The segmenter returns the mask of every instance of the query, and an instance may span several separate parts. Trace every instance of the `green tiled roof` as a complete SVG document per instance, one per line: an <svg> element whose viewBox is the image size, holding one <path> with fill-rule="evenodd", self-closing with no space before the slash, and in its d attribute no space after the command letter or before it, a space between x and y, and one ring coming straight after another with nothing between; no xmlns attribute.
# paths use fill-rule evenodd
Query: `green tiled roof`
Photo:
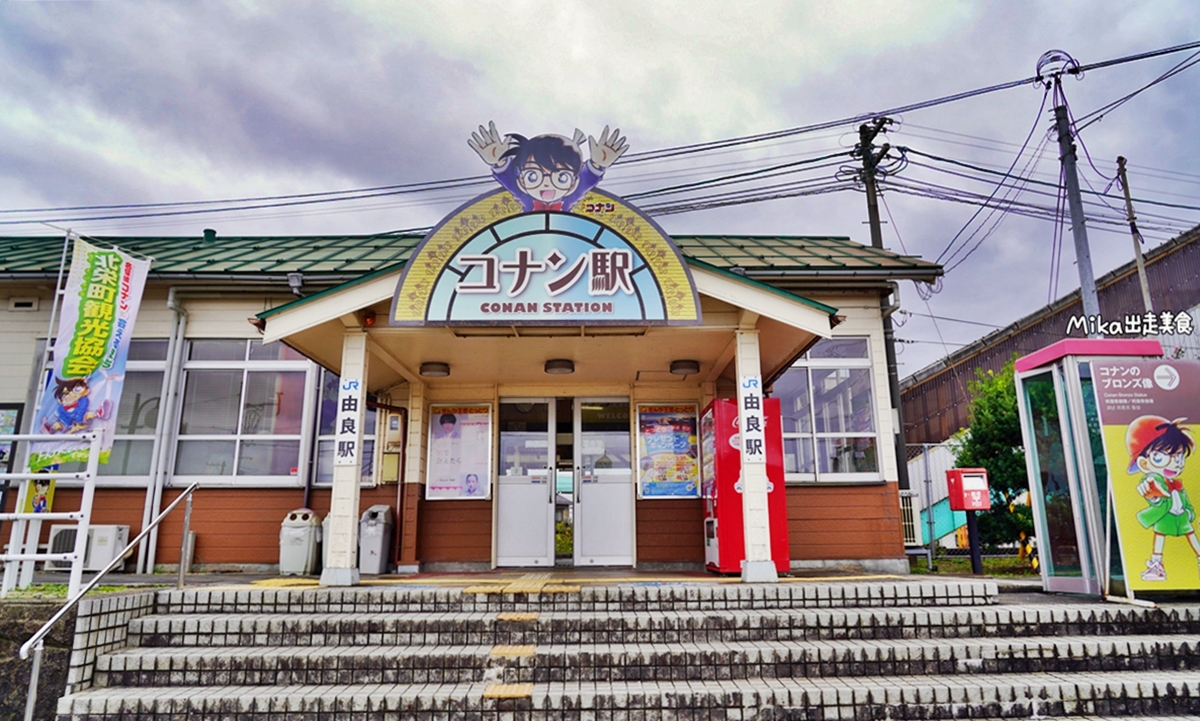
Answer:
<svg viewBox="0 0 1200 721"><path fill-rule="evenodd" d="M200 237L100 237L92 240L102 245L111 245L154 258L151 276L260 276L293 273L345 279L399 265L409 258L421 235L217 237L209 242ZM673 235L683 255L718 268L742 268L756 275L767 276L773 271L821 274L847 272L864 275L889 274L936 276L942 271L935 263L866 246L844 237ZM41 276L56 274L62 248L62 236L0 237L0 275Z"/></svg>

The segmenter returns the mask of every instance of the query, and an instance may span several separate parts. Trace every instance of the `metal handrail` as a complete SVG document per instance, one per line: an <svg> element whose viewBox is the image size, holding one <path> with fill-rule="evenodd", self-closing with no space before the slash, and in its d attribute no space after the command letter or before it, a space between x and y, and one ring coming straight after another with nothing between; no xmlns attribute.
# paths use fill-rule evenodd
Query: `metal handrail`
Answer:
<svg viewBox="0 0 1200 721"><path fill-rule="evenodd" d="M201 484L197 482L191 485L135 537L116 557L73 597L68 600L51 618L20 647L19 653L20 659L28 659L32 649L33 654L33 663L26 706L25 721L32 721L37 697L37 685L45 637L57 622L61 620L89 591L96 587L105 576L123 562L143 539L169 514L182 502L186 500L185 518L177 588L183 588L185 573L184 564L192 507L192 494Z"/></svg>

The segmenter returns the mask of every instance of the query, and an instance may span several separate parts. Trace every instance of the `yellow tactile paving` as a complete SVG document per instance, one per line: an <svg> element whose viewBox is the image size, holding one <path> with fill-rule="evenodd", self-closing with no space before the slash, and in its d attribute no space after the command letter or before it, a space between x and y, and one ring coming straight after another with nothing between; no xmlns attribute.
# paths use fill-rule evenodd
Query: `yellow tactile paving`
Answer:
<svg viewBox="0 0 1200 721"><path fill-rule="evenodd" d="M253 586L272 588L294 588L315 587L319 586L319 581L315 579L305 578L297 578L282 577L278 578L265 579L252 582Z"/></svg>
<svg viewBox="0 0 1200 721"><path fill-rule="evenodd" d="M495 594L504 592L505 585L492 583L493 584L485 584L466 586L462 591L463 594Z"/></svg>
<svg viewBox="0 0 1200 721"><path fill-rule="evenodd" d="M580 592L581 588L579 585L567 584L547 584L541 589L541 593L576 593Z"/></svg>
<svg viewBox="0 0 1200 721"><path fill-rule="evenodd" d="M519 683L517 684L491 684L486 687L483 693L483 698L500 699L505 699L528 698L532 696L533 687L533 683Z"/></svg>
<svg viewBox="0 0 1200 721"><path fill-rule="evenodd" d="M536 646L532 645L497 645L492 648L488 655L495 657L504 657L509 658L534 656L536 651Z"/></svg>
<svg viewBox="0 0 1200 721"><path fill-rule="evenodd" d="M502 612L497 615L497 621L526 622L537 621L539 617L539 612Z"/></svg>

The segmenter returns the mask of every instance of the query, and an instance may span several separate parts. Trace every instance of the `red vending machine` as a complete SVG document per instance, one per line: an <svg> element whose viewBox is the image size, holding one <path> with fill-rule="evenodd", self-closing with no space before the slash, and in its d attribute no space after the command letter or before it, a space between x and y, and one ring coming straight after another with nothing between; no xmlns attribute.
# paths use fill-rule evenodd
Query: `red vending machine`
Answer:
<svg viewBox="0 0 1200 721"><path fill-rule="evenodd" d="M716 399L706 408L701 418L701 483L704 506L705 557L708 570L720 573L740 573L745 555L741 469L740 435L738 429L738 410L735 399ZM779 398L766 398L764 404L768 492L768 509L771 539L771 555L779 574L790 571L783 458L781 407Z"/></svg>

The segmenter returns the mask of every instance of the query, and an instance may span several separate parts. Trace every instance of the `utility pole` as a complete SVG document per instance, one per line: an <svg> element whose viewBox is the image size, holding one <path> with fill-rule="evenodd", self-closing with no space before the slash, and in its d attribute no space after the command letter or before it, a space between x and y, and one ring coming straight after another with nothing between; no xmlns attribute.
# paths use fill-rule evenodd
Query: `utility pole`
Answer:
<svg viewBox="0 0 1200 721"><path fill-rule="evenodd" d="M1133 208L1126 172L1126 158L1119 155L1117 159L1119 180L1123 190L1128 220L1132 236L1137 269L1145 312L1152 313L1153 309L1141 246L1142 239L1136 225L1136 219Z"/></svg>
<svg viewBox="0 0 1200 721"><path fill-rule="evenodd" d="M883 244L876 185L876 171L879 164L887 155L891 145L886 143L875 153L872 142L893 121L889 118L876 118L871 124L864 123L859 127L860 142L855 151L862 157L863 167L861 174L866 192L869 224L873 248L883 249ZM909 489L908 469L901 408L901 397L895 348L895 340L891 314L896 309L888 302L889 294L885 293L880 296L880 307L884 332L885 349L894 428L894 440L899 490ZM900 302L897 291L896 303Z"/></svg>
<svg viewBox="0 0 1200 721"><path fill-rule="evenodd" d="M1092 267L1076 164L1076 152L1071 133L1067 109L1064 102L1054 108L1062 166L1066 185L1078 271L1080 279L1083 315L1089 318L1099 318L1099 306L1094 273ZM1061 77L1054 77L1058 97L1062 97L1061 92ZM1090 332L1089 337L1100 337L1098 333Z"/></svg>

